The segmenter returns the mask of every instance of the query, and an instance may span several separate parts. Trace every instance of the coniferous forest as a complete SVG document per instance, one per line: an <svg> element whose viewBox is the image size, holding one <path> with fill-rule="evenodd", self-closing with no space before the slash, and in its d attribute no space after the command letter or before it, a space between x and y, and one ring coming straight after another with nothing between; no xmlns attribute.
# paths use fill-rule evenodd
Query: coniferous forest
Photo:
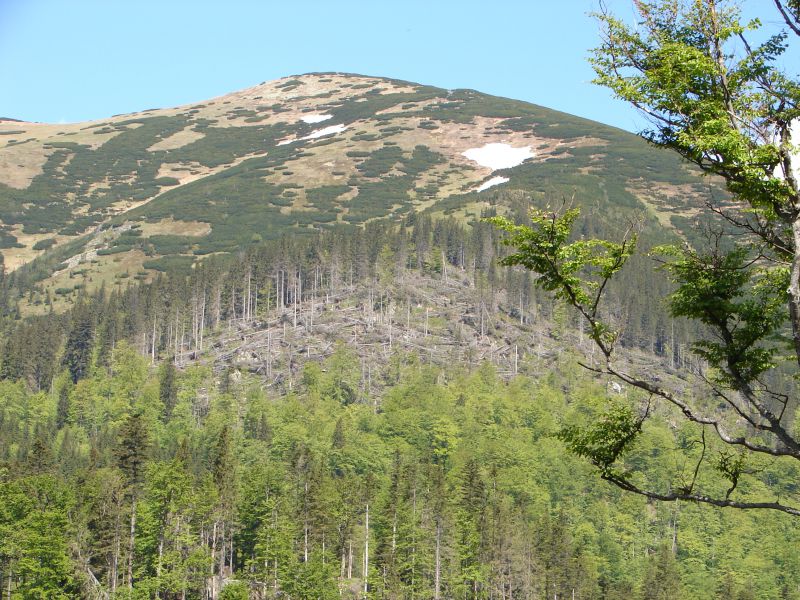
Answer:
<svg viewBox="0 0 800 600"><path fill-rule="evenodd" d="M103 120L52 124L0 119L0 600L800 600L800 131L800 84L791 56L800 34L800 0L773 0L762 21L736 0L641 0L620 17L601 4L593 18L599 34L589 60L597 83L650 123L639 135L535 105L476 92L338 72L309 73L257 85L197 104L116 115Z"/></svg>
<svg viewBox="0 0 800 600"><path fill-rule="evenodd" d="M28 270L12 273L3 280L5 324L0 401L0 528L3 595L19 598L796 598L800 589L797 548L800 530L790 516L711 509L684 503L652 503L603 483L586 461L565 452L564 429L593 421L609 405L634 402L635 390L617 390L579 366L568 347L582 345L579 323L539 292L526 272L496 267L504 251L492 226L418 217L397 226L384 225L264 243L236 257L207 262L190 273L81 294L69 310L20 318ZM633 360L647 361L675 377L693 364L683 350L693 331L648 307L657 301L643 294L625 316L625 346ZM663 484L686 475L697 432L667 412L650 419L629 461L641 477ZM754 492L795 485L795 472L780 465L744 477L740 486ZM471 345L473 356L456 361L446 348ZM634 281L648 272L639 268L622 285L662 291ZM434 296L446 284L462 291L438 302ZM519 338L505 340L512 322Z"/></svg>

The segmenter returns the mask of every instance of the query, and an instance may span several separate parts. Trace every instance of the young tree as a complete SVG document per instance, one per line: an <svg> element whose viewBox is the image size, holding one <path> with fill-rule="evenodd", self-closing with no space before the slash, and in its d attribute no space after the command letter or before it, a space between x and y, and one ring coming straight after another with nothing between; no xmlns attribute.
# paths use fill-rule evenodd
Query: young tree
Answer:
<svg viewBox="0 0 800 600"><path fill-rule="evenodd" d="M572 450L591 459L600 469L602 477L629 491L660 500L680 499L729 507L775 509L800 517L800 498L760 501L734 494L739 481L757 458L800 461L800 438L792 422L796 401L792 377L800 366L800 160L800 81L784 73L780 65L790 35L800 36L800 1L774 0L789 31L766 36L757 20L744 24L737 5L717 0L655 0L635 2L639 22L632 26L605 12L598 15L604 40L592 59L598 82L640 110L653 126L643 135L654 144L676 151L706 173L723 178L732 197L719 204L709 200L706 218L712 224L709 247L667 246L654 249L676 287L667 301L673 316L695 320L705 335L693 346L702 366L693 374L706 393L700 400L685 391L664 384L650 374L631 371L614 355L618 332L602 307L603 294L635 249L636 235L626 235L621 243L572 236L578 208L555 213L532 211L533 226L520 226L500 217L492 221L510 235L505 241L518 250L501 261L507 265L521 265L539 274L538 284L575 308L589 325L589 335L605 357L601 367L592 367L671 405L701 430L695 474L665 490L649 489L624 470L622 456L641 431L642 422L651 413L649 401L639 412L618 404L587 430L569 429L562 435ZM710 462L728 485L700 489L698 474ZM715 433L713 443L725 449L706 452L706 432ZM728 405L725 411L715 410L718 404Z"/></svg>
<svg viewBox="0 0 800 600"><path fill-rule="evenodd" d="M173 360L167 360L161 367L159 375L159 396L163 406L163 411L162 418L166 423L171 417L174 409L177 403L177 385L175 380L176 372Z"/></svg>
<svg viewBox="0 0 800 600"><path fill-rule="evenodd" d="M116 455L118 466L124 475L127 483L130 500L130 529L128 549L127 575L126 579L129 588L133 588L135 538L136 532L137 503L147 458L149 442L146 422L141 413L135 412L129 415L119 432L119 442L116 449Z"/></svg>
<svg viewBox="0 0 800 600"><path fill-rule="evenodd" d="M67 337L62 361L64 366L69 370L73 383L86 376L90 365L94 336L94 316L91 309L82 298L79 303L72 311L70 331Z"/></svg>

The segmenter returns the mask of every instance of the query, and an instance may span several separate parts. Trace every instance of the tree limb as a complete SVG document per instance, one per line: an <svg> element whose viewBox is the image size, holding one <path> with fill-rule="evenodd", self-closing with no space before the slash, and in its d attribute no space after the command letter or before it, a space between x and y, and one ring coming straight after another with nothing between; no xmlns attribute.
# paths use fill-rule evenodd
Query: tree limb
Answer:
<svg viewBox="0 0 800 600"><path fill-rule="evenodd" d="M614 484L626 491L635 493L651 499L662 501L672 501L679 500L712 505L719 507L726 507L742 509L764 509L777 510L795 516L800 516L800 509L777 502L749 502L716 498L704 495L681 491L665 493L660 493L642 489L632 483L626 479L612 473L602 473L601 478Z"/></svg>

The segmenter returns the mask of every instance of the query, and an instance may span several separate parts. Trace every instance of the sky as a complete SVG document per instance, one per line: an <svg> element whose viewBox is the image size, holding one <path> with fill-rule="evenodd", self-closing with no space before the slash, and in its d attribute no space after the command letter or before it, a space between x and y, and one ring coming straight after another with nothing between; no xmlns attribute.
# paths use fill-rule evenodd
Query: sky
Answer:
<svg viewBox="0 0 800 600"><path fill-rule="evenodd" d="M297 74L333 71L397 78L447 88L468 88L531 102L634 131L646 125L634 110L591 82L594 75L586 59L599 41L597 25L589 13L599 8L599 0L267 0L255 1L233 0L0 0L0 116L40 122L72 122L105 118L111 115L197 102L270 80ZM612 11L627 14L632 0L605 0ZM759 5L771 6L771 0L750 0Z"/></svg>

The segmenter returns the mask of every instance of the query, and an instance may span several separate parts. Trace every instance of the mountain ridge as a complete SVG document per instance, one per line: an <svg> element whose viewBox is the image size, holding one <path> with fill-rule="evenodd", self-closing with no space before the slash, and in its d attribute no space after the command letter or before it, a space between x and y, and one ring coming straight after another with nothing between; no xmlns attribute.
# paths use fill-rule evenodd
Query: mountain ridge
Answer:
<svg viewBox="0 0 800 600"><path fill-rule="evenodd" d="M337 227L357 226L375 219L403 220L411 211L453 216L468 223L493 206L502 206L521 194L537 202L573 196L610 223L637 212L685 235L703 199L721 193L721 188L683 165L677 156L657 151L631 133L539 106L466 89L450 90L399 80L338 73L313 73L270 81L207 100L164 109L151 109L90 122L64 125L5 122L0 129L0 245L9 272L40 258L32 267L42 295L64 291L77 270L86 287L117 283L131 274L146 279L177 264L185 268L206 255L235 252L262 240Z"/></svg>

